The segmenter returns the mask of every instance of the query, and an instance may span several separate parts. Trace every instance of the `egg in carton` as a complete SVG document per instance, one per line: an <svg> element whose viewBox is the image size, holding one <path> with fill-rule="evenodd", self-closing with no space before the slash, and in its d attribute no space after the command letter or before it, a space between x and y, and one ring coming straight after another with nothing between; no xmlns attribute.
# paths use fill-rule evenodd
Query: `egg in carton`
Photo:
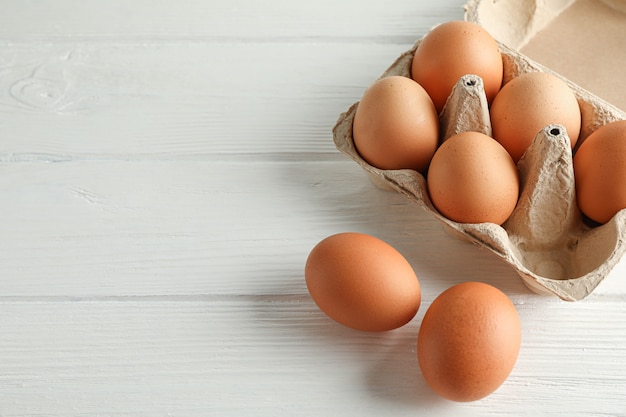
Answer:
<svg viewBox="0 0 626 417"><path fill-rule="evenodd" d="M439 213L430 200L424 175L411 169L383 170L370 165L360 157L355 148L352 135L352 125L358 102L340 115L333 129L333 138L337 149L359 164L367 173L374 184L383 189L399 192L418 204L443 224L444 228L456 237L470 241L490 251L514 268L528 287L536 293L551 294L568 301L582 300L594 290L619 261L626 249L626 209L620 211L608 223L599 226L587 224L577 205L575 189L571 144L565 128L560 125L548 125L541 130L517 165L520 178L520 193L517 205L510 217L501 225L490 223L457 223ZM488 104L481 77L469 74L459 79L440 114L441 141L462 131L476 131L492 136ZM503 84L521 74L535 71L548 72L564 80L575 94L580 106L582 123L579 143L598 127L613 121L626 119L625 113L556 73L498 41L504 68ZM409 77L413 56L422 39L401 55L379 78L394 75Z"/></svg>

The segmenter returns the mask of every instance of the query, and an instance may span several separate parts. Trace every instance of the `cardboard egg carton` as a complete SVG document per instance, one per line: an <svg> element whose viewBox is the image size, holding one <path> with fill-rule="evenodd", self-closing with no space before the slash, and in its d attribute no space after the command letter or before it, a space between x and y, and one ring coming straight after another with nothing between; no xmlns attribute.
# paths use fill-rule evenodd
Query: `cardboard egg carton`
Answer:
<svg viewBox="0 0 626 417"><path fill-rule="evenodd" d="M549 125L541 130L518 164L521 184L519 201L513 213L502 226L490 223L468 224L455 222L440 214L429 199L424 175L412 170L381 170L370 165L357 154L352 137L352 124L358 102L341 114L332 131L336 147L362 167L378 187L401 193L416 203L442 223L451 234L474 243L490 251L515 269L529 288L538 293L555 295L566 301L582 300L594 290L620 260L626 249L626 210L622 210L609 222L603 225L590 225L584 219L576 203L571 144L564 127L559 125ZM564 80L575 93L581 110L582 124L579 144L597 128L612 121L626 119L626 113L498 40L504 63L504 83L523 73L535 71L549 72ZM468 74L459 80L440 115L441 141L461 131L473 130L492 135L487 101L480 77ZM394 75L410 77L412 58L422 39L408 50L399 56L379 78ZM468 4L468 15L476 17L480 0Z"/></svg>

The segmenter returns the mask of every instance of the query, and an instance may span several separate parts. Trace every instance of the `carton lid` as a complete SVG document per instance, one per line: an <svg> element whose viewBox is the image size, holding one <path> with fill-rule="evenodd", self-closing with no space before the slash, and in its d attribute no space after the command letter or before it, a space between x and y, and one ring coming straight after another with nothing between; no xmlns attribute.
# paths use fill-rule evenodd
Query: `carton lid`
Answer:
<svg viewBox="0 0 626 417"><path fill-rule="evenodd" d="M626 111L626 78L623 70L626 66L626 0L523 0L514 2L486 0L470 0L466 6L466 19L478 23L490 32L497 40L562 75L578 85L621 109Z"/></svg>

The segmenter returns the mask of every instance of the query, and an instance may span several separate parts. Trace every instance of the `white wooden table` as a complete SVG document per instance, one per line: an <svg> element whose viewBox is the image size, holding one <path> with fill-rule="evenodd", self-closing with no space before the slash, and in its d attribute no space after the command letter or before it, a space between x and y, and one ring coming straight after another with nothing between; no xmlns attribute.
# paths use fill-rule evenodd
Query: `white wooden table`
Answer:
<svg viewBox="0 0 626 417"><path fill-rule="evenodd" d="M448 236L435 220L402 196L376 189L357 165L337 152L330 133L339 114L360 98L365 88L402 52L436 23L463 18L463 0L341 1L234 0L230 1L69 0L45 1L4 0L0 8L0 416L458 416L515 415L626 416L626 261L622 262L590 298L574 304L531 293L512 270L486 251ZM486 281L505 291L517 305L523 324L523 343L516 367L502 388L483 400L465 405L444 401L430 391L419 372L415 344L420 321L433 298L453 284L468 280ZM385 335L355 332L332 322L318 310L306 291L302 269L309 251L322 238L341 231L358 231L378 236L398 248L412 264L422 284L423 304L413 322Z"/></svg>

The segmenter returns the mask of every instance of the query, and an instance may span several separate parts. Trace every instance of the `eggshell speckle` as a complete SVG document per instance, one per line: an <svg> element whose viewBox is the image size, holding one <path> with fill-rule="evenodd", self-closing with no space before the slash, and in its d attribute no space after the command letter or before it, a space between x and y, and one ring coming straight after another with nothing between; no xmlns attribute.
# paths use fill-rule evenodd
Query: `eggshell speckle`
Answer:
<svg viewBox="0 0 626 417"><path fill-rule="evenodd" d="M507 151L496 141L483 133L468 131L451 136L439 147L432 160L427 175L427 189L433 204L441 214L452 220L462 223L482 223L487 222L502 224L511 214L516 206L519 194L519 178L517 168Z"/></svg>
<svg viewBox="0 0 626 417"><path fill-rule="evenodd" d="M354 144L360 156L371 165L381 169L411 169L422 172L426 169L438 145L439 133L439 120L432 100L421 86L410 78L401 76L389 76L378 80L366 90L356 110L353 125Z"/></svg>
<svg viewBox="0 0 626 417"><path fill-rule="evenodd" d="M419 365L424 378L430 387L441 396L454 401L467 402L481 399L495 391L507 379L517 360L521 342L521 325L516 308L506 295L494 287L487 284L475 282L466 282L454 286L441 293L428 308L422 321L418 336L417 349Z"/></svg>
<svg viewBox="0 0 626 417"><path fill-rule="evenodd" d="M559 124L565 127L572 147L576 144L581 128L581 112L575 95L566 83L554 75L544 72L530 72L514 78L504 85L493 101L490 112L493 133L493 137L504 146L516 163L520 159L542 128L551 124Z"/></svg>
<svg viewBox="0 0 626 417"><path fill-rule="evenodd" d="M408 323L417 313L421 300L420 286L414 270L404 256L389 244L373 236L359 233L340 233L328 237L317 244L310 253L305 266L305 276L307 287L311 296L321 310L334 320L350 328L366 331L385 331L395 329Z"/></svg>
<svg viewBox="0 0 626 417"><path fill-rule="evenodd" d="M626 121L622 120L607 124L599 128L589 135L580 146L574 156L574 171L578 206L585 215L599 223L606 223L620 210L626 208Z"/></svg>
<svg viewBox="0 0 626 417"><path fill-rule="evenodd" d="M416 51L412 61L411 77L424 87L433 100L438 112L442 110L454 86L461 77L468 74L478 75L483 81L487 98L489 102L494 99L501 86L503 78L503 63L499 48L494 38L483 28L477 24L465 21L450 21L433 28L423 39Z"/></svg>

